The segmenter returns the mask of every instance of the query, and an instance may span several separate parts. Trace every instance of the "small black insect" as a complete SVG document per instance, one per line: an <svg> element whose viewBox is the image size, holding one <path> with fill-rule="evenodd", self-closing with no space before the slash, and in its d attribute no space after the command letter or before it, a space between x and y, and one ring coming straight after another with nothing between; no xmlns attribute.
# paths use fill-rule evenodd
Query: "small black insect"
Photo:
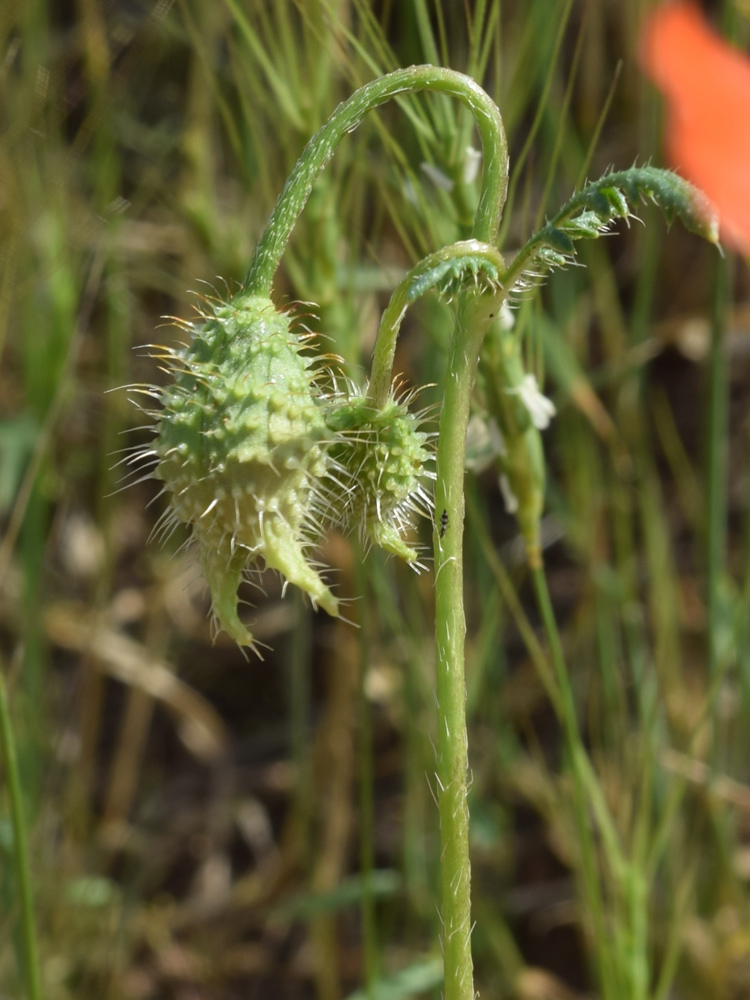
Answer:
<svg viewBox="0 0 750 1000"><path fill-rule="evenodd" d="M442 539L445 535L448 525L449 517L446 509L443 509L440 519L440 524L439 537Z"/></svg>

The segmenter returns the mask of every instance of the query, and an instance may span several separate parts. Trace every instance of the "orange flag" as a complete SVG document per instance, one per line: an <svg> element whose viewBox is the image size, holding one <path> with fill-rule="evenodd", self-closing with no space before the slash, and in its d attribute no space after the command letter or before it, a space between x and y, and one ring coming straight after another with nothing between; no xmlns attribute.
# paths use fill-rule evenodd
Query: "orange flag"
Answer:
<svg viewBox="0 0 750 1000"><path fill-rule="evenodd" d="M722 239L745 255L750 255L750 59L738 52L711 30L697 6L687 2L674 2L657 7L646 19L641 36L641 61L644 69L664 95L667 102L666 149L669 160L679 173L703 190L716 207L720 216Z"/></svg>

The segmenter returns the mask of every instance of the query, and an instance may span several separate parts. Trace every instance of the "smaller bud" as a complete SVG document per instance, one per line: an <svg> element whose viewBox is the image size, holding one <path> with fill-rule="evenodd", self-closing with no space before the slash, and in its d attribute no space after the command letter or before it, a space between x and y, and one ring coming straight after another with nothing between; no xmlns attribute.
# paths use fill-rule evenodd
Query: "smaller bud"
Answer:
<svg viewBox="0 0 750 1000"><path fill-rule="evenodd" d="M435 474L426 467L434 459L429 443L431 435L420 428L426 414L413 414L408 407L414 397L413 393L397 398L392 393L381 408L373 406L365 392L350 386L348 394L334 402L327 418L328 427L338 435L338 442L332 449L332 455L341 471L344 488L340 497L341 509L340 523L346 528L357 526L363 540L381 547L418 568L418 551L403 539L412 526L412 516L416 513L431 517L433 501L423 484L425 479L434 479Z"/></svg>

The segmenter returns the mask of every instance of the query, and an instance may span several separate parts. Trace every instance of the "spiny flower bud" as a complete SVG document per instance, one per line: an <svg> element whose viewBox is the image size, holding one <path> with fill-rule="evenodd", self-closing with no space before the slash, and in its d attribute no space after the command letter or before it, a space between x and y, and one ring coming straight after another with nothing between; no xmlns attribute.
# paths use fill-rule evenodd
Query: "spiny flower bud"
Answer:
<svg viewBox="0 0 750 1000"><path fill-rule="evenodd" d="M351 385L347 394L333 405L327 419L328 426L339 435L331 452L346 489L341 499L342 509L340 521L344 527L357 527L364 542L376 544L419 568L417 550L405 542L403 536L411 527L412 513L431 514L433 498L425 491L422 480L435 477L426 467L433 457L429 444L430 434L419 429L425 414L413 414L408 408L414 393L397 398L392 393L382 407L375 407L364 392Z"/></svg>
<svg viewBox="0 0 750 1000"><path fill-rule="evenodd" d="M240 644L258 647L237 614L237 589L246 573L261 564L277 570L331 614L338 615L338 603L305 554L315 538L326 502L318 485L328 474L327 445L330 438L311 366L314 360L303 355L304 341L291 330L291 316L278 311L269 299L241 293L229 302L212 301L201 325L194 327L192 343L183 350L163 354L176 376L173 384L159 392L163 408L157 413L158 433L153 449L159 460L154 475L163 481L172 498L167 522L182 521L191 525L211 593L214 621Z"/></svg>

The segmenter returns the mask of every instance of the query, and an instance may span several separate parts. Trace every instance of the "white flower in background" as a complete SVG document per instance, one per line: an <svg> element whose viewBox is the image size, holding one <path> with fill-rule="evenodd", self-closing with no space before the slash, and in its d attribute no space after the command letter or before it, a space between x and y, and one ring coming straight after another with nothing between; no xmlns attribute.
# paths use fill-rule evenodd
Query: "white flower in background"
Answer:
<svg viewBox="0 0 750 1000"><path fill-rule="evenodd" d="M466 147L466 154L464 163L462 179L464 184L468 185L474 182L477 176L482 158L482 153L471 145Z"/></svg>
<svg viewBox="0 0 750 1000"><path fill-rule="evenodd" d="M541 392L534 374L530 373L525 375L520 385L515 389L507 390L519 394L523 404L529 413L533 424L539 430L543 430L548 427L552 417L556 415L556 409L552 401Z"/></svg>
<svg viewBox="0 0 750 1000"><path fill-rule="evenodd" d="M518 511L519 505L518 499L513 492L507 475L501 474L499 477L499 486L507 513L514 514Z"/></svg>
<svg viewBox="0 0 750 1000"><path fill-rule="evenodd" d="M451 192L454 186L454 181L439 169L435 166L426 162L422 162L420 168L437 187L447 192Z"/></svg>
<svg viewBox="0 0 750 1000"><path fill-rule="evenodd" d="M506 457L508 453L504 438L496 419L493 417L489 419L488 428L490 439L495 455L502 457Z"/></svg>
<svg viewBox="0 0 750 1000"><path fill-rule="evenodd" d="M512 330L515 324L515 315L506 299L502 304L498 318L499 325L503 330L508 331Z"/></svg>
<svg viewBox="0 0 750 1000"><path fill-rule="evenodd" d="M508 454L503 436L495 418L486 419L478 414L472 414L467 428L465 468L476 474L481 473L491 465L497 457L504 457Z"/></svg>
<svg viewBox="0 0 750 1000"><path fill-rule="evenodd" d="M415 187L413 183L408 177L403 180L403 194L406 200L411 204L417 206L419 203L418 195Z"/></svg>
<svg viewBox="0 0 750 1000"><path fill-rule="evenodd" d="M492 446L490 433L487 422L478 414L473 414L470 418L467 428L466 441L465 468L474 473L479 474L492 464L495 457Z"/></svg>

